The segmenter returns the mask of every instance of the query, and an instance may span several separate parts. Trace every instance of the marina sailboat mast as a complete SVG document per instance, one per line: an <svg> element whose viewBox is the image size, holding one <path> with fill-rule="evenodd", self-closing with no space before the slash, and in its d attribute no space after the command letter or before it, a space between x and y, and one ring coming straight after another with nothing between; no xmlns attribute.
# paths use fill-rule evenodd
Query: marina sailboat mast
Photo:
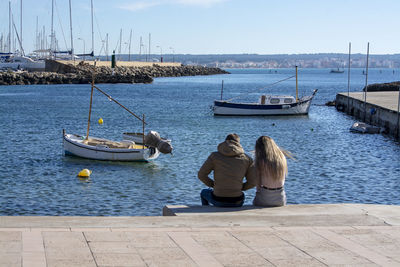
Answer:
<svg viewBox="0 0 400 267"><path fill-rule="evenodd" d="M52 59L53 55L55 49L54 44L55 42L54 38L55 40L54 31L54 0L52 0L52 4L51 21L51 31L50 35L51 39L50 44L50 56Z"/></svg>
<svg viewBox="0 0 400 267"><path fill-rule="evenodd" d="M299 100L298 95L298 66L295 66L295 70L296 82L296 102L300 101Z"/></svg>
<svg viewBox="0 0 400 267"><path fill-rule="evenodd" d="M74 58L73 40L72 21L72 9L71 0L69 0L69 9L70 25L70 35L71 41L70 39L71 43L71 60L75 59Z"/></svg>
<svg viewBox="0 0 400 267"><path fill-rule="evenodd" d="M94 15L93 4L93 0L91 0L91 28L92 34L91 39L92 37L92 55L94 58L94 30L93 19Z"/></svg>
<svg viewBox="0 0 400 267"><path fill-rule="evenodd" d="M9 28L8 45L8 50L10 54L12 52L11 49L12 31L11 27L12 23L11 6L11 0L9 2Z"/></svg>
<svg viewBox="0 0 400 267"><path fill-rule="evenodd" d="M22 41L22 0L20 2L20 40L21 50L23 46L22 43L23 39Z"/></svg>

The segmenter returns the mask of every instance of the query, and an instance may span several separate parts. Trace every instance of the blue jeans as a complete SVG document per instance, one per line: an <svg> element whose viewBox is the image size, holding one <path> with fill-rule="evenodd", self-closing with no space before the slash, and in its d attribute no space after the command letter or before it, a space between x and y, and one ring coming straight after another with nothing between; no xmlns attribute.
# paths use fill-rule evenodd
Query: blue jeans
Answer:
<svg viewBox="0 0 400 267"><path fill-rule="evenodd" d="M230 203L217 201L213 198L213 193L212 195L213 190L211 189L203 189L200 194L201 200L203 206L208 205L210 203L217 207L240 207L243 205L244 201L244 194L243 196L243 200L234 203Z"/></svg>

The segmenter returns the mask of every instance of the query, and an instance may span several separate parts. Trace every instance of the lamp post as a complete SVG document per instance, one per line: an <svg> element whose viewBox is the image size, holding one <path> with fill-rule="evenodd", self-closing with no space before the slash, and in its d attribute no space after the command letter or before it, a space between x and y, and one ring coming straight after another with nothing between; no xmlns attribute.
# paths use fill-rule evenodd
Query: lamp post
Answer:
<svg viewBox="0 0 400 267"><path fill-rule="evenodd" d="M155 47L160 48L160 59L161 59L160 61L162 64L163 60L162 51L162 47L161 46L157 46Z"/></svg>
<svg viewBox="0 0 400 267"><path fill-rule="evenodd" d="M83 59L85 62L85 40L81 38L79 38L77 39L83 41Z"/></svg>
<svg viewBox="0 0 400 267"><path fill-rule="evenodd" d="M168 48L171 49L173 58L173 60L171 61L175 62L174 59L174 48L170 47Z"/></svg>

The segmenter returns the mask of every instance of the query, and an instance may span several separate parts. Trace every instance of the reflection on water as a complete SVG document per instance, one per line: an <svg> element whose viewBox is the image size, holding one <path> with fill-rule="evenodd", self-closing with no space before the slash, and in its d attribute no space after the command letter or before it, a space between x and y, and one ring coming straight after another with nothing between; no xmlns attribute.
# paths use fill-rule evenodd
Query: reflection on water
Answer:
<svg viewBox="0 0 400 267"><path fill-rule="evenodd" d="M0 215L82 215L105 216L160 215L163 206L167 204L200 204L199 197L200 190L204 187L197 178L197 172L203 162L228 133L235 132L240 135L243 148L250 153L254 148L255 140L261 135L269 135L283 148L292 152L298 160L289 160L289 174L285 185L289 203L335 203L340 202L400 204L400 145L390 137L381 135L359 135L348 132L354 119L323 104L335 98L336 93L347 91L347 75L333 75L322 69L300 70L300 96L310 94L315 87L319 89L308 116L286 117L213 117L209 110L213 100L220 97L220 81L224 79L224 97L228 98L259 88L291 75L292 70L286 69L271 74L266 70L233 70L231 75L222 75L155 79L153 84L126 84L98 85L116 99L138 114L145 113L149 123L148 130L155 130L173 142L174 155L162 155L155 161L148 163L97 161L63 156L62 129L72 133L81 134L86 133L90 85L58 85L0 86L0 120L3 124L0 128ZM95 94L92 117L96 121L101 117L104 121L103 126L92 122L91 135L120 140L123 132L141 131L141 123L100 94ZM373 69L369 77L370 83L400 80L391 71ZM294 94L294 81L288 80L264 93ZM361 70L354 69L352 75L352 90L360 91L365 81ZM87 168L93 171L89 179L82 180L77 177L78 171ZM250 204L255 193L253 189L246 192L246 204ZM242 100L257 101L257 95L251 95Z"/></svg>

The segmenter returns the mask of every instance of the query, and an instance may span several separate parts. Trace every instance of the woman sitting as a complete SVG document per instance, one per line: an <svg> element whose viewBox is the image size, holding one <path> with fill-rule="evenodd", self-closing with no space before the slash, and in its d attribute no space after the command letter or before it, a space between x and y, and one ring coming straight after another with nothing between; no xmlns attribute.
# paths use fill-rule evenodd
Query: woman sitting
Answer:
<svg viewBox="0 0 400 267"><path fill-rule="evenodd" d="M255 147L255 166L257 174L257 186L256 195L253 201L253 205L257 206L274 207L286 205L286 196L284 186L285 178L288 172L286 157L285 156L293 158L290 152L282 150L277 146L273 139L267 136L262 136L257 139Z"/></svg>

